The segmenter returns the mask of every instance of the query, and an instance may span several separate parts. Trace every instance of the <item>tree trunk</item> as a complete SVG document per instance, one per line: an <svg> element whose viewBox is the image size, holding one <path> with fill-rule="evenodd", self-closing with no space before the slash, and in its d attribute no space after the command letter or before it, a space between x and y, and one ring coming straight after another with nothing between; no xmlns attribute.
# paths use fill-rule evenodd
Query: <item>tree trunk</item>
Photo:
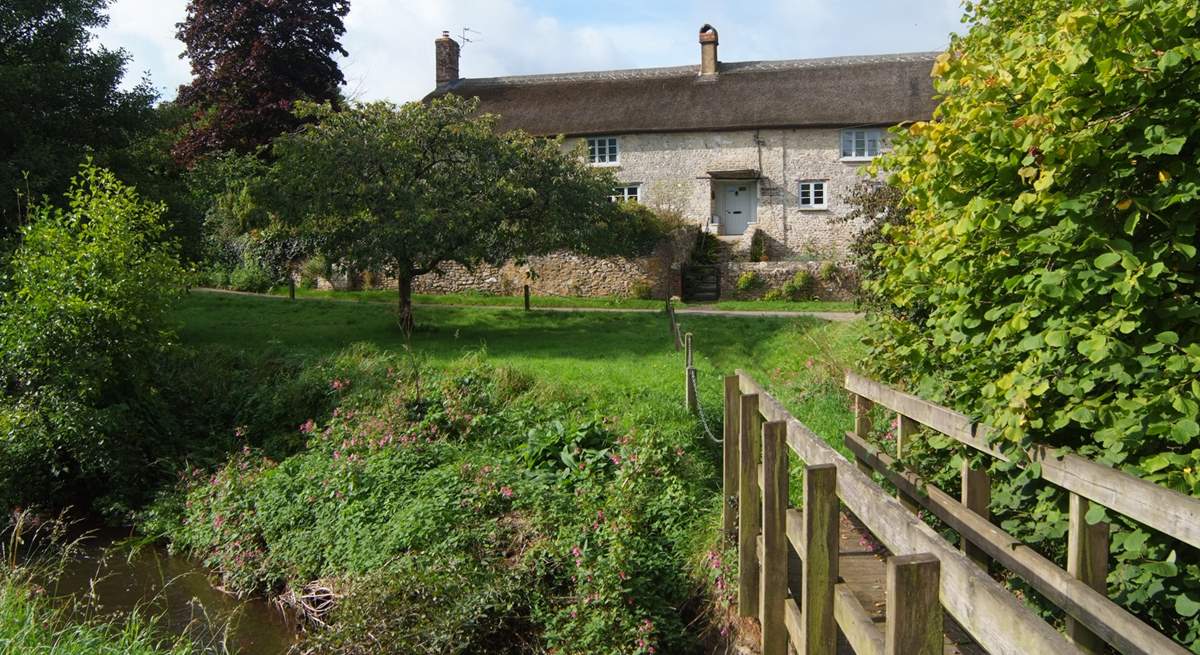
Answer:
<svg viewBox="0 0 1200 655"><path fill-rule="evenodd" d="M296 297L296 287L295 280L291 271L289 270L288 278L289 296L290 301L294 301Z"/></svg>
<svg viewBox="0 0 1200 655"><path fill-rule="evenodd" d="M406 335L411 335L414 325L412 306L412 279L406 274L398 275L397 286L399 298L398 311L398 323Z"/></svg>

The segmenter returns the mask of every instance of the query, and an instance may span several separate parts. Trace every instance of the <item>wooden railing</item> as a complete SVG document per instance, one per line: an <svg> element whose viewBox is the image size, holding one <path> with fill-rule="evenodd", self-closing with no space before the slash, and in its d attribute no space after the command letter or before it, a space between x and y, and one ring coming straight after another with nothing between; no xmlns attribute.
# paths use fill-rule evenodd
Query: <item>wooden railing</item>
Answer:
<svg viewBox="0 0 1200 655"><path fill-rule="evenodd" d="M978 566L987 567L989 558L1018 576L1067 614L1067 635L1082 653L1103 653L1107 645L1124 654L1187 654L1186 650L1110 600L1107 595L1109 526L1103 523L1089 524L1084 517L1094 502L1192 546L1200 547L1200 499L1181 494L1078 456L1037 445L1027 450L1027 464L1039 464L1042 479L1069 492L1068 569L1064 570L989 521L990 482L986 467L973 468L964 461L960 497L954 498L900 465L920 426L926 426L994 458L1009 461L1005 455L989 444L987 426L973 422L962 414L851 373L846 374L845 386L855 399L855 429L846 435L846 442L862 470L877 472L896 487L903 506L928 510L960 534L965 554ZM869 410L877 404L897 414L896 458L882 452L866 440L872 428Z"/></svg>
<svg viewBox="0 0 1200 655"><path fill-rule="evenodd" d="M839 628L856 654L923 655L943 652L942 610L950 614L991 655L1064 655L1083 652L1026 607L967 556L951 545L862 471L794 417L751 377L740 371L725 379L724 468L725 509L722 529L737 543L739 564L739 614L760 619L763 655L786 654L789 643L800 655L835 654ZM888 548L886 620L882 627L874 623L848 587L838 581L838 501ZM804 507L799 509L787 508L790 451L804 463Z"/></svg>

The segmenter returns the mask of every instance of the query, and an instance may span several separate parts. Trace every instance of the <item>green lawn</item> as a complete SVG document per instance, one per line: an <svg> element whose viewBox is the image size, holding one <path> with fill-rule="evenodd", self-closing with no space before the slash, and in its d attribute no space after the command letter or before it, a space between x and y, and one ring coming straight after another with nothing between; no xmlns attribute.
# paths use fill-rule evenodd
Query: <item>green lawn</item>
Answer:
<svg viewBox="0 0 1200 655"><path fill-rule="evenodd" d="M855 311L854 302L832 301L798 301L727 300L714 303L675 303L678 308L695 307L713 308L728 311L805 311L848 312ZM663 307L663 300L616 297L589 297L543 296L534 295L531 301L532 307L559 308L659 309ZM523 306L523 297L519 295L506 296L477 293L459 293L446 295L414 294L414 303L425 305L447 305L517 307ZM396 294L395 290L379 289L356 291L336 291L297 288L297 297L336 299L363 302L396 303ZM271 295L285 296L289 293L286 287L277 287L270 290Z"/></svg>
<svg viewBox="0 0 1200 655"><path fill-rule="evenodd" d="M413 351L434 364L445 364L473 351L485 349L490 362L523 370L607 404L651 393L661 402L682 403L681 355L674 352L662 314L618 313L522 313L489 308L421 307L416 314L420 327L413 337ZM808 318L680 316L682 329L694 333L700 397L709 416L719 423L723 375L742 368L770 387L798 418L838 446L852 416L839 390L840 370L860 357L861 322L837 323ZM316 356L332 354L355 342L368 342L385 349L404 349L406 342L395 324L392 309L384 305L310 301L293 303L280 299L192 293L179 313L182 340L193 345L217 344L252 349L280 346L292 352Z"/></svg>

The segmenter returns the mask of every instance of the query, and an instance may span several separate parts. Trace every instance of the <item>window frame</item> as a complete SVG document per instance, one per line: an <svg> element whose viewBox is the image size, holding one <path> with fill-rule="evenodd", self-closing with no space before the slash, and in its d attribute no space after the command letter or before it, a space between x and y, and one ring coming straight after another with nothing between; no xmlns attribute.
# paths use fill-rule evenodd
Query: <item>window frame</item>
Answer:
<svg viewBox="0 0 1200 655"><path fill-rule="evenodd" d="M826 179L801 179L797 181L797 208L802 211L817 211L829 209L829 181ZM816 196L817 185L819 185L820 190L821 204L814 203L813 200ZM809 203L805 204L803 200L804 196L804 189L807 184L808 188Z"/></svg>
<svg viewBox="0 0 1200 655"><path fill-rule="evenodd" d="M587 160L589 165L602 167L607 166L620 166L620 147L619 138L615 136L593 136L584 138L587 150ZM601 161L597 159L599 150L602 144L605 152L605 160Z"/></svg>
<svg viewBox="0 0 1200 655"><path fill-rule="evenodd" d="M870 161L882 154L884 147L883 130L879 128L843 128L840 132L839 150L841 161L855 162ZM859 155L857 147L860 133L864 155ZM871 155L870 148L873 139L876 151ZM848 155L847 142L850 146Z"/></svg>
<svg viewBox="0 0 1200 655"><path fill-rule="evenodd" d="M641 204L642 195L641 193L642 183L620 183L620 185L614 188L614 193L609 196L610 201L615 202L631 202ZM631 189L635 192L631 195L628 193Z"/></svg>

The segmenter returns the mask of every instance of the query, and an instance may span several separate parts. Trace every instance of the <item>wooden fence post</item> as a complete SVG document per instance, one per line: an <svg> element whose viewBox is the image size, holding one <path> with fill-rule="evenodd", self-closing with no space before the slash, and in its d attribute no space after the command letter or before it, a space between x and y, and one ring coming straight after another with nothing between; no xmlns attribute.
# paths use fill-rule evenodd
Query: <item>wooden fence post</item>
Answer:
<svg viewBox="0 0 1200 655"><path fill-rule="evenodd" d="M897 460L902 460L905 451L915 437L919 424L914 420L902 414L898 414L896 437L896 446ZM914 513L918 513L920 509L920 504L903 492L898 491L897 496L902 505Z"/></svg>
<svg viewBox="0 0 1200 655"><path fill-rule="evenodd" d="M1109 524L1102 522L1090 525L1085 521L1090 501L1072 492L1069 497L1069 516L1067 572L1107 597L1107 581L1109 546ZM1097 654L1108 652L1105 642L1077 621L1068 616L1066 625L1068 637L1084 652Z"/></svg>
<svg viewBox="0 0 1200 655"><path fill-rule="evenodd" d="M885 655L941 655L943 651L943 616L939 598L940 580L940 562L936 556L927 553L913 555L895 556L888 559L886 579L887 593Z"/></svg>
<svg viewBox="0 0 1200 655"><path fill-rule="evenodd" d="M764 423L762 430L762 459L763 481L762 516L763 553L761 566L760 599L761 655L788 655L788 636L785 624L785 604L788 594L788 547L786 533L786 517L789 476L786 436L786 423L781 420Z"/></svg>
<svg viewBox="0 0 1200 655"><path fill-rule="evenodd" d="M531 291L530 286L526 284L523 288L524 311L531 311Z"/></svg>
<svg viewBox="0 0 1200 655"><path fill-rule="evenodd" d="M740 397L739 378L736 374L724 377L723 469L723 491L724 495L723 512L723 527L728 543L736 543L737 518L735 512L738 496L738 479L739 411Z"/></svg>
<svg viewBox="0 0 1200 655"><path fill-rule="evenodd" d="M690 413L697 414L697 393L695 381L696 368L689 366L685 368L685 406Z"/></svg>
<svg viewBox="0 0 1200 655"><path fill-rule="evenodd" d="M804 643L800 655L835 655L837 647L837 628L834 612L834 589L839 573L839 506L837 494L836 465L826 464L806 467L804 483L804 530L805 550L803 561L801 609L804 623Z"/></svg>
<svg viewBox="0 0 1200 655"><path fill-rule="evenodd" d="M759 399L757 395L742 395L739 414L739 524L738 528L739 578L738 612L741 617L754 617L758 615L759 571L757 552L757 540L760 530L760 500L757 469L758 440L761 428L761 419L759 413Z"/></svg>
<svg viewBox="0 0 1200 655"><path fill-rule="evenodd" d="M968 458L963 460L961 472L961 501L966 508L990 521L990 478L986 468L974 468ZM961 537L961 543L962 551L973 561L987 571L990 559L982 549L968 541L965 537Z"/></svg>
<svg viewBox="0 0 1200 655"><path fill-rule="evenodd" d="M854 394L854 409L855 419L854 430L855 434L865 439L868 437L872 429L871 419L869 414L873 404L870 400L858 394ZM869 476L873 473L869 465L855 458L858 469Z"/></svg>

